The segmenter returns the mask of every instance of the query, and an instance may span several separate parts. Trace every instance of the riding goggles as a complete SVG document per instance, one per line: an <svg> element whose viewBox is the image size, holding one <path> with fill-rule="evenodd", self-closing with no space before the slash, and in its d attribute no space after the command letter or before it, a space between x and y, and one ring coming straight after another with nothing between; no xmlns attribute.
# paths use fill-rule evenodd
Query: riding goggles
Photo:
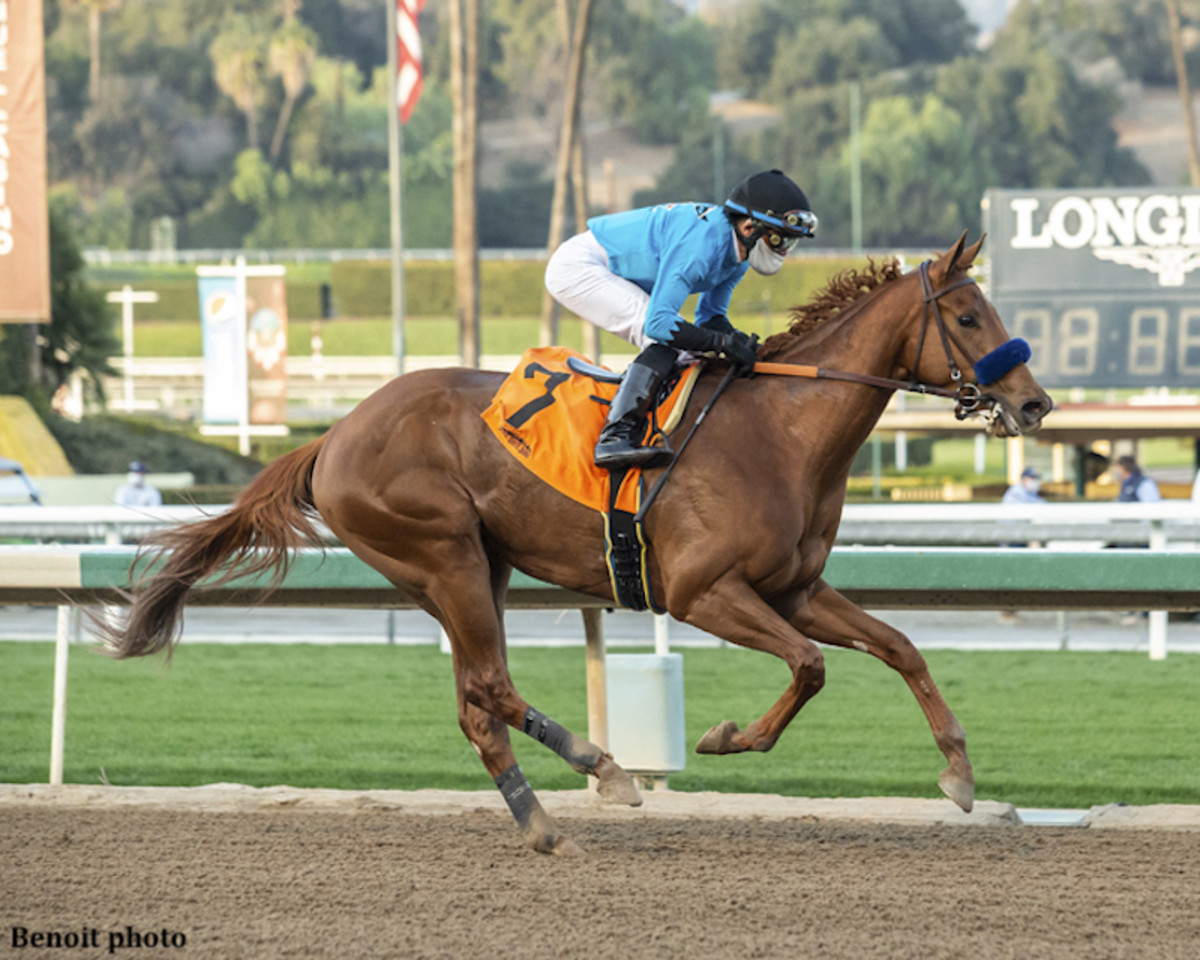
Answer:
<svg viewBox="0 0 1200 960"><path fill-rule="evenodd" d="M731 200L726 200L725 206L736 213L741 213L767 228L764 234L769 244L777 249L790 250L800 237L814 237L818 224L818 217L810 210L793 210L779 216L744 206Z"/></svg>

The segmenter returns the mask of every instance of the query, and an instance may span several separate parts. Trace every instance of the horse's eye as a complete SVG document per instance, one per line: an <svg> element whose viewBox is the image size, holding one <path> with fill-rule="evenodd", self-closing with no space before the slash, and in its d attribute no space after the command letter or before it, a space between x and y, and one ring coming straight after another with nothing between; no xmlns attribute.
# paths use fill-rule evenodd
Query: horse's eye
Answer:
<svg viewBox="0 0 1200 960"><path fill-rule="evenodd" d="M975 317L970 315L963 315L958 318L958 322L961 327L966 328L973 328L977 327L977 321Z"/></svg>

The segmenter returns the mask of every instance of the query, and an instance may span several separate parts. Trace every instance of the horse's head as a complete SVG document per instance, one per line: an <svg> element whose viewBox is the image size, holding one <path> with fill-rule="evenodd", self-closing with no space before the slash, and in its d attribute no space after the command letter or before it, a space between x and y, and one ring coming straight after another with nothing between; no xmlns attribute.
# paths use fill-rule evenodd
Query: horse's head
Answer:
<svg viewBox="0 0 1200 960"><path fill-rule="evenodd" d="M925 383L950 386L958 391L958 416L992 411L992 432L997 436L1014 436L1036 430L1054 405L1028 369L1029 347L1023 340L1011 340L994 306L967 274L983 243L983 237L967 248L965 230L953 248L941 256L922 265L919 274L922 298L920 326L915 338L912 366L914 378Z"/></svg>

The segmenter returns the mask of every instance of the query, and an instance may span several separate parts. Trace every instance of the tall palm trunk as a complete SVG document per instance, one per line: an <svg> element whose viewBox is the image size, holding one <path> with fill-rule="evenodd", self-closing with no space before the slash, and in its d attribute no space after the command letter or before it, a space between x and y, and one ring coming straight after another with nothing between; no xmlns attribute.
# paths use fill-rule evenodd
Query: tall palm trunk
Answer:
<svg viewBox="0 0 1200 960"><path fill-rule="evenodd" d="M101 37L101 7L94 3L88 5L89 51L89 98L91 103L97 103L100 95L101 67L100 41Z"/></svg>
<svg viewBox="0 0 1200 960"><path fill-rule="evenodd" d="M579 0L568 62L563 113L548 241L548 253L552 253L562 241L565 216L568 182L572 160L572 154L578 132L585 48L590 24L591 0ZM558 304L544 291L540 333L540 341L544 346L557 340ZM583 185L576 181L576 192L583 190ZM560 12L565 10L565 5L560 5ZM582 224L577 224L577 229L582 229Z"/></svg>
<svg viewBox="0 0 1200 960"><path fill-rule="evenodd" d="M453 239L457 312L460 336L460 355L465 366L478 368L480 360L479 269L476 201L477 179L477 112L479 11L478 0L450 0L451 87L453 104L454 191L453 204Z"/></svg>
<svg viewBox="0 0 1200 960"><path fill-rule="evenodd" d="M1178 0L1165 0L1171 37L1173 56L1182 108L1188 145L1190 178L1192 186L1200 186L1200 148L1197 143L1194 117L1181 30L1179 5Z"/></svg>
<svg viewBox="0 0 1200 960"><path fill-rule="evenodd" d="M289 92L285 92L285 99L274 133L269 151L269 155L272 162L276 161L281 153L284 138L297 97Z"/></svg>

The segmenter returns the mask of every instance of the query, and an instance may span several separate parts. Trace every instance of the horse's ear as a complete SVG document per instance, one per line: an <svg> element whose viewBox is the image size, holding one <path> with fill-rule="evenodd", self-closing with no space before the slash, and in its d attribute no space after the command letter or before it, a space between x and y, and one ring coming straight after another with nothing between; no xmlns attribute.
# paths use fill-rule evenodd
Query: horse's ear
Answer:
<svg viewBox="0 0 1200 960"><path fill-rule="evenodd" d="M975 243L963 250L956 265L957 269L965 271L971 267L981 248L986 237L985 232Z"/></svg>
<svg viewBox="0 0 1200 960"><path fill-rule="evenodd" d="M969 266L978 248L978 244L972 247L970 256L963 263L964 248L968 230L964 230L951 250L941 255L932 266L931 275L943 279L947 277L956 269L964 269Z"/></svg>

